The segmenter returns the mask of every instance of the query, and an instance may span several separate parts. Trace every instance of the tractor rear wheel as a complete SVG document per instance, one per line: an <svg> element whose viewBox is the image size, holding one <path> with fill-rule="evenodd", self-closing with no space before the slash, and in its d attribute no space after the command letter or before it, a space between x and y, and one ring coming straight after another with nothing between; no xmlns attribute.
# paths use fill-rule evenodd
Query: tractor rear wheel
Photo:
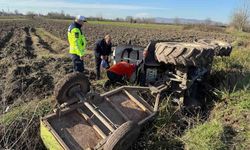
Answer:
<svg viewBox="0 0 250 150"><path fill-rule="evenodd" d="M213 51L213 47L211 46L198 43L171 42L161 42L156 44L155 48L155 55L158 61L167 64L171 64L185 66L207 66L207 64L211 63L213 59L214 54Z"/></svg>

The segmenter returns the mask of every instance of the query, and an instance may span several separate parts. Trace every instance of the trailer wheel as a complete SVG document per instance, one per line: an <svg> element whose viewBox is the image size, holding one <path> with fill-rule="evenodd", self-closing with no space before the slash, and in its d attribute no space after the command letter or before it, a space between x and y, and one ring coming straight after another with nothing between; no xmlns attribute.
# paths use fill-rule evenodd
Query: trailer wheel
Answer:
<svg viewBox="0 0 250 150"><path fill-rule="evenodd" d="M62 78L55 87L54 93L54 97L52 100L52 104L55 108L56 105L60 105L66 102L69 103L73 103L77 101L77 100L74 95L75 92L81 92L85 94L90 90L90 85L89 80L85 77L86 76L82 73L75 72L67 75L65 76L67 77Z"/></svg>
<svg viewBox="0 0 250 150"><path fill-rule="evenodd" d="M133 143L136 140L140 133L140 129L137 123L131 122L133 121L129 121L123 124L111 134L104 146L104 150L127 150Z"/></svg>

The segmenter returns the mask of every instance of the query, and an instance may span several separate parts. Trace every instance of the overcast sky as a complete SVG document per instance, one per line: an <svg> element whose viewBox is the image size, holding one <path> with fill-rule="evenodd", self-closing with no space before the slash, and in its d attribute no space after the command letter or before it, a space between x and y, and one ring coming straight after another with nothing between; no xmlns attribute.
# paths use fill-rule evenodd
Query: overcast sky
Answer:
<svg viewBox="0 0 250 150"><path fill-rule="evenodd" d="M66 13L73 15L81 14L87 16L101 16L107 18L111 18L131 16L138 17L154 17L175 18L175 17L191 19L205 19L209 18L213 20L225 23L229 22L232 11L240 5L241 0L136 0L138 1L132 0L121 1L115 0L52 0L0 0L0 9L6 11L11 11L18 10L23 13L30 11L37 13L47 14L47 12L61 12L62 10Z"/></svg>

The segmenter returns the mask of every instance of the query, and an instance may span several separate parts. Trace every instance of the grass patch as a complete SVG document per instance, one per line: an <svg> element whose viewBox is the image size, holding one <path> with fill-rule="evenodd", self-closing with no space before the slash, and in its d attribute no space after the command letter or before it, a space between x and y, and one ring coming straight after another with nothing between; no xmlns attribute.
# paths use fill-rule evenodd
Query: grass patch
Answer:
<svg viewBox="0 0 250 150"><path fill-rule="evenodd" d="M225 95L221 98L226 99L221 103L217 104L211 114L211 118L215 119L219 121L230 130L229 131L225 131L224 135L224 139L222 139L227 145L227 147L233 147L236 149L249 149L250 138L249 134L250 130L249 121L250 123L250 90L245 89L247 90L242 90Z"/></svg>
<svg viewBox="0 0 250 150"><path fill-rule="evenodd" d="M185 149L200 150L209 150L222 149L226 146L224 144L220 139L221 139L221 135L223 132L223 127L221 123L215 120L213 120L209 122L206 122L203 124L197 126L197 127L186 132L184 136L183 135L182 140L185 144Z"/></svg>
<svg viewBox="0 0 250 150"><path fill-rule="evenodd" d="M18 20L16 21L21 20L27 20L27 17L25 16L0 16L0 21L11 21Z"/></svg>
<svg viewBox="0 0 250 150"><path fill-rule="evenodd" d="M185 149L192 149L196 150L203 149L201 150L228 149L236 149L243 150L249 149L250 139L250 129L249 125L250 119L250 91L241 90L243 91L234 92L230 94L226 94L222 96L223 102L217 103L211 113L210 118L206 123L200 124L189 130L181 138L185 145Z"/></svg>
<svg viewBox="0 0 250 150"><path fill-rule="evenodd" d="M6 113L1 115L0 118L0 144L2 149L27 149L27 147L30 149L44 149L44 147L39 137L39 118L51 112L50 99L49 97L48 99L40 100L34 100L26 103L18 104L18 106L14 107L13 107Z"/></svg>
<svg viewBox="0 0 250 150"><path fill-rule="evenodd" d="M172 25L162 24L150 24L136 23L120 22L103 21L90 21L87 23L94 24L108 25L117 26L124 27L137 28L154 29L166 29L179 30L183 29L183 26Z"/></svg>
<svg viewBox="0 0 250 150"><path fill-rule="evenodd" d="M4 126L8 126L12 124L14 122L19 119L21 119L25 116L29 117L28 118L32 115L35 115L35 117L39 117L43 116L49 112L51 111L50 103L51 99L46 99L42 100L37 100L31 101L25 104L19 104L19 106L14 107L10 109L7 113L1 115L0 118L0 124Z"/></svg>
<svg viewBox="0 0 250 150"><path fill-rule="evenodd" d="M238 33L239 34L237 39L234 43L233 46L233 50L230 57L226 57L220 58L222 57L216 57L214 60L212 69L214 76L211 78L217 78L218 82L220 85L220 87L216 87L222 90L229 90L229 92L231 92L247 88L250 86L250 47L247 47L248 44L250 44L249 40L250 38L250 34L246 33L242 34ZM236 43L240 41L247 44L238 44ZM236 32L231 34L236 34L237 36Z"/></svg>

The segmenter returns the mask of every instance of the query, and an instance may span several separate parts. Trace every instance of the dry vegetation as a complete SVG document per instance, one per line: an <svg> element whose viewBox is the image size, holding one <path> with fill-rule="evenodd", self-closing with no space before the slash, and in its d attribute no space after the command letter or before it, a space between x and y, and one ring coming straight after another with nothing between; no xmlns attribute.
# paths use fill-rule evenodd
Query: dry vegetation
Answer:
<svg viewBox="0 0 250 150"><path fill-rule="evenodd" d="M224 40L233 43L234 49L231 58L217 58L214 63L212 73L208 80L213 88L213 96L209 98L212 101L208 103L207 109L200 113L191 115L169 104L168 98L162 100L161 109L159 116L153 123L148 124L137 143L136 142L132 149L225 149L249 149L250 135L249 123L250 121L249 85L250 81L250 35L245 33L229 32L223 28L207 28L201 31L202 28L197 27L147 24L148 25L108 22L89 22L83 29L88 39L88 51L86 57L87 74L98 91L103 92L100 88L104 80L94 81L93 66L94 66L92 50L95 40L102 37L107 33L112 35L114 45L125 44L128 40L132 40L132 43L145 47L150 40L183 41L191 41L201 38L211 38ZM12 149L45 149L39 137L39 118L51 112L50 100L53 98L52 94L55 83L66 74L72 71L71 60L67 57L68 45L66 41L66 32L70 21L56 20L1 20L0 25L0 95L1 109L0 120L0 147Z"/></svg>

